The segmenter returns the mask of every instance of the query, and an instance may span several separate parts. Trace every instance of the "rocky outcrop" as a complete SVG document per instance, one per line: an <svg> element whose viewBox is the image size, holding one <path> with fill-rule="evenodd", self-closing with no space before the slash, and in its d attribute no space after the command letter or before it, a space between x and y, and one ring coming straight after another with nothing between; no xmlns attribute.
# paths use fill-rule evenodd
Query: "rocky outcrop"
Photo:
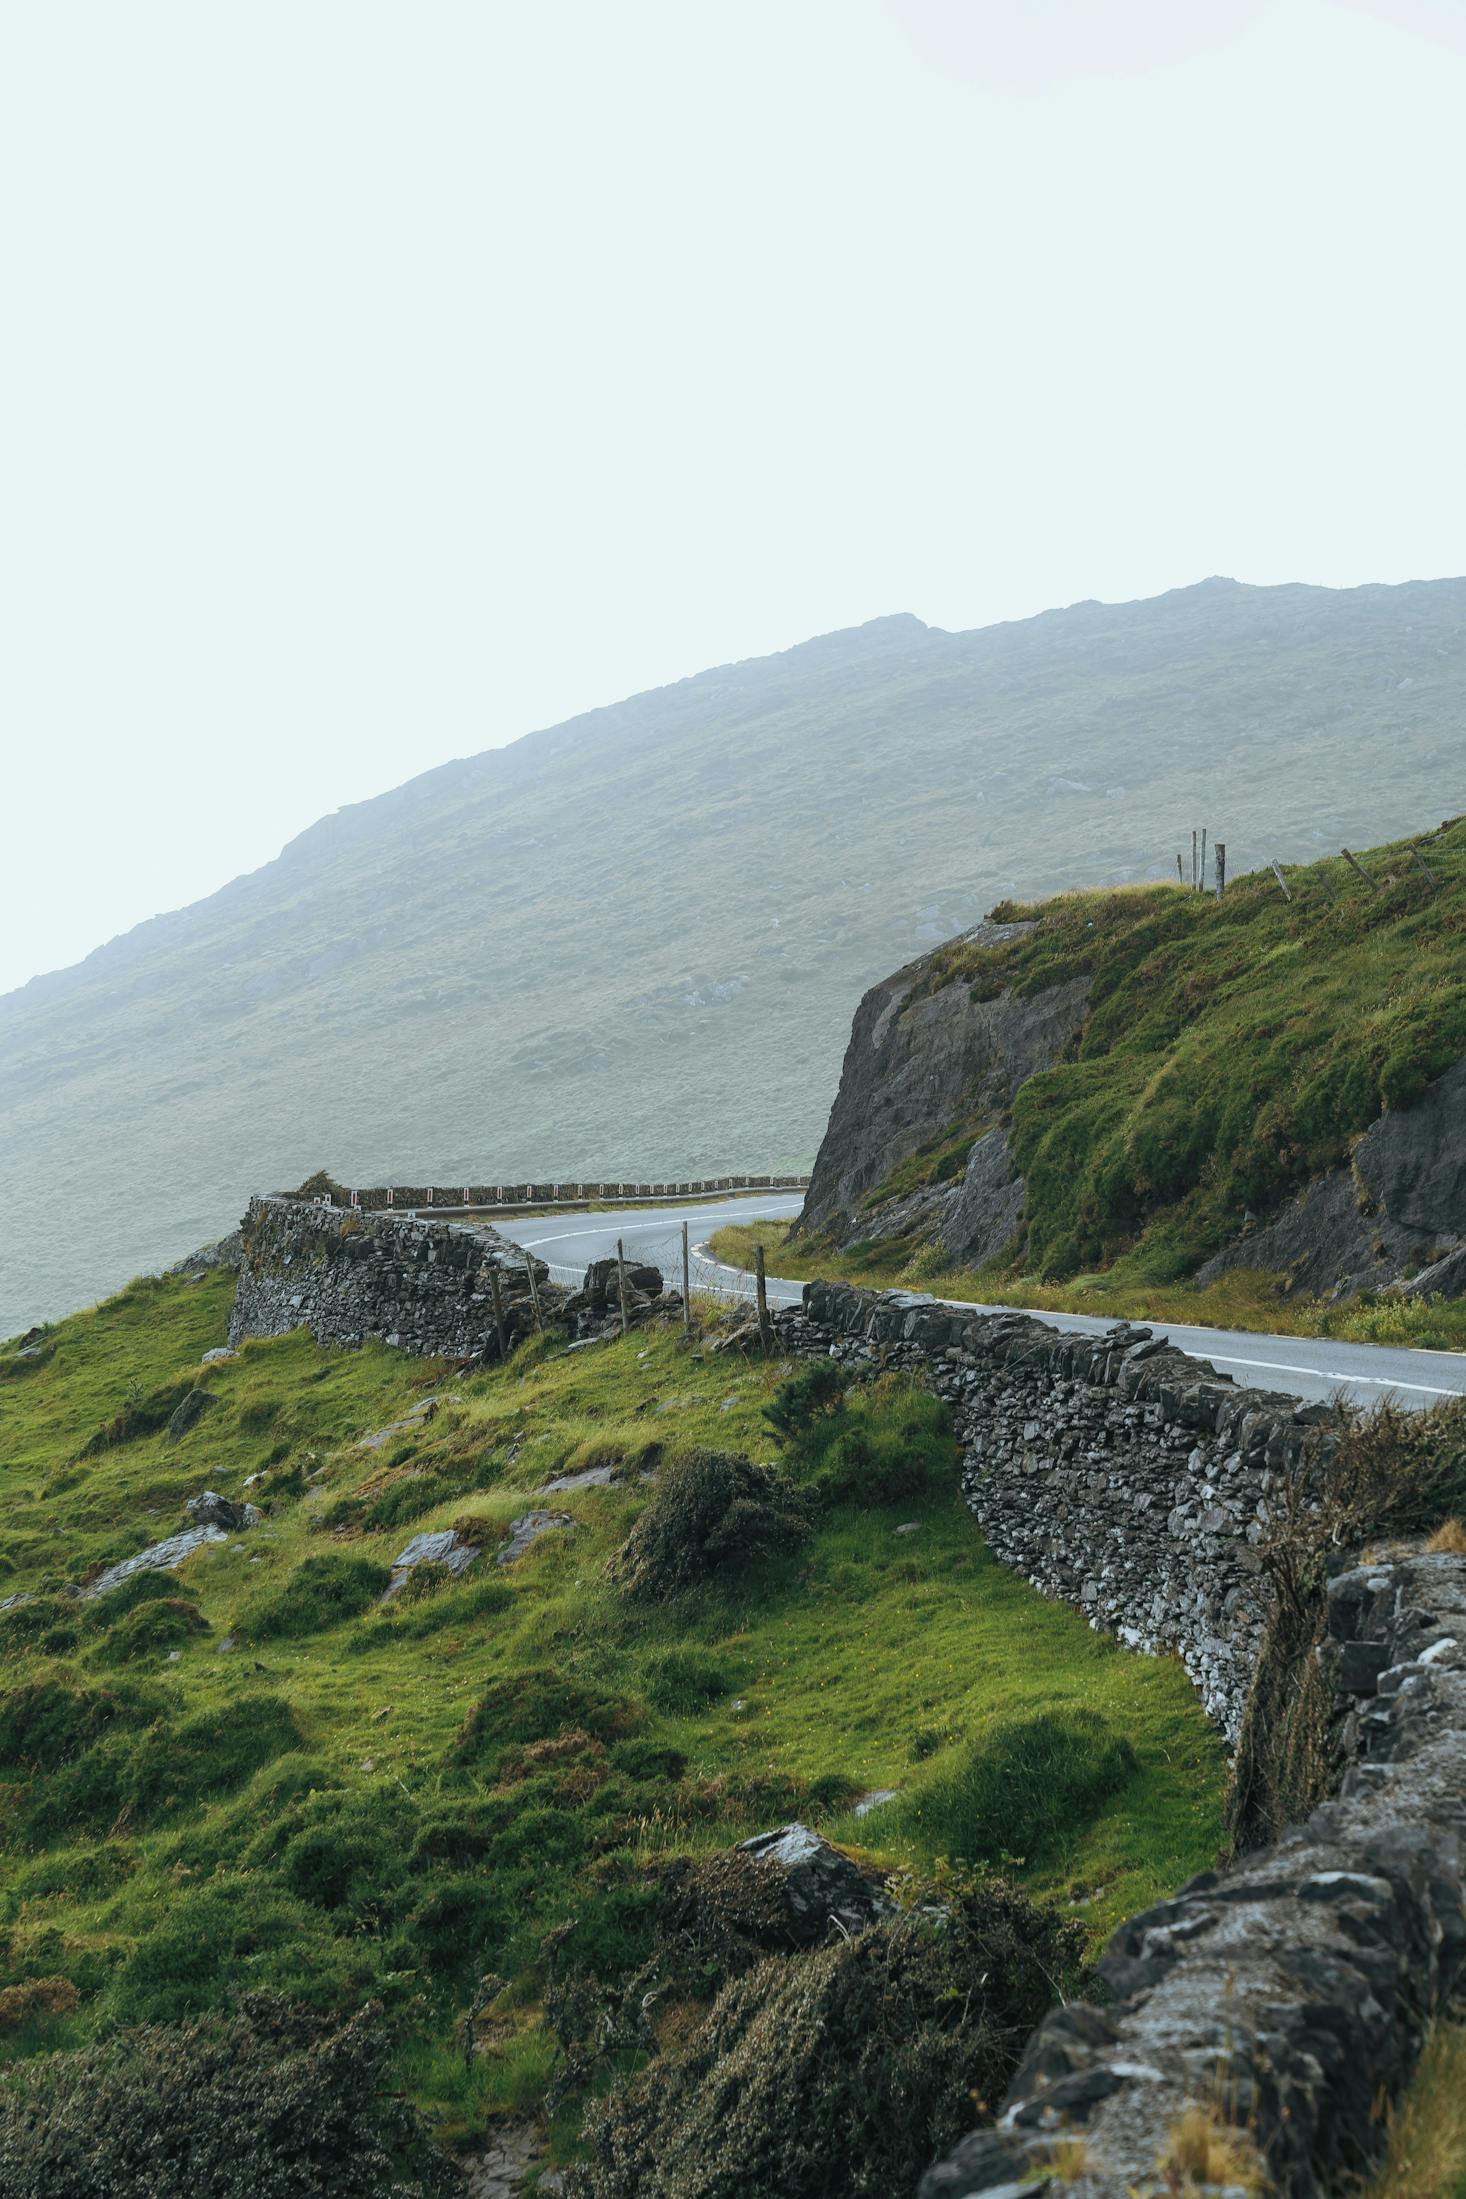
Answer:
<svg viewBox="0 0 1466 2199"><path fill-rule="evenodd" d="M1335 1679L1337 1740L1348 1765L1339 1795L1273 1846L1223 1874L1207 1873L1115 1932L1098 1966L1112 2003L1056 2010L1035 2035L991 2130L972 2134L922 2180L919 2199L952 2199L1061 2189L1073 2199L1120 2199L1179 2188L1162 2170L1180 2115L1198 2103L1256 2147L1278 2199L1334 2199L1367 2171L1379 2148L1379 2104L1408 2080L1427 2026L1466 1977L1466 1559L1417 1555L1335 1579L1323 1656ZM1061 2133L1071 2140L1062 2187L1043 2176ZM1074 2176L1074 2133L1082 2138L1083 2171Z"/></svg>
<svg viewBox="0 0 1466 2199"><path fill-rule="evenodd" d="M911 964L867 992L856 1013L838 1091L798 1228L830 1233L839 1243L911 1226L952 1231L953 1256L985 1259L1010 1237L1022 1210L1022 1185L1008 1157L1005 1137L987 1147L973 1179L925 1187L900 1209L874 1216L863 1204L899 1164L957 1125L997 1125L1026 1078L1056 1061L1081 1027L1089 984L1082 977L1024 998L1010 993L980 999L966 978L926 990L930 957ZM998 946L1033 927L987 920L962 938L975 946Z"/></svg>
<svg viewBox="0 0 1466 2199"><path fill-rule="evenodd" d="M739 1852L749 1855L777 1878L779 1902L790 1944L801 1948L821 1945L838 1932L847 1937L897 1911L878 1874L863 1868L818 1833L799 1823L791 1823L740 1842Z"/></svg>
<svg viewBox="0 0 1466 2199"><path fill-rule="evenodd" d="M1454 1296L1466 1288L1466 1063L1465 1059L1429 1087L1416 1106L1383 1114L1357 1142L1349 1163L1315 1180L1268 1220L1204 1263L1196 1279L1205 1284L1236 1268L1255 1268L1287 1275L1291 1290L1311 1296L1348 1296L1363 1290L1400 1289L1412 1294Z"/></svg>

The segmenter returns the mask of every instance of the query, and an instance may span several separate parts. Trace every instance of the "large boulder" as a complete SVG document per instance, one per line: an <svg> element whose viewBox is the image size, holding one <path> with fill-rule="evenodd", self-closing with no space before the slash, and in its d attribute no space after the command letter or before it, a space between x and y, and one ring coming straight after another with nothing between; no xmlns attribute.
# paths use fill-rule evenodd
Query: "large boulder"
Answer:
<svg viewBox="0 0 1466 2199"><path fill-rule="evenodd" d="M852 1935L895 1912L896 1905L887 1894L880 1876L862 1867L808 1826L793 1822L743 1841L737 1850L780 1874L780 1897L791 1938L796 1946L813 1947L841 1933Z"/></svg>
<svg viewBox="0 0 1466 2199"><path fill-rule="evenodd" d="M592 1262L586 1269L581 1287L581 1295L590 1308L619 1311L620 1288L617 1258L613 1256ZM627 1294L633 1302L661 1297L664 1289L664 1279L660 1270L649 1262L628 1259L625 1263Z"/></svg>
<svg viewBox="0 0 1466 2199"><path fill-rule="evenodd" d="M258 1524L262 1515L253 1504L231 1500L213 1491L206 1491L186 1502L185 1513L193 1526L218 1528L226 1533L238 1533Z"/></svg>

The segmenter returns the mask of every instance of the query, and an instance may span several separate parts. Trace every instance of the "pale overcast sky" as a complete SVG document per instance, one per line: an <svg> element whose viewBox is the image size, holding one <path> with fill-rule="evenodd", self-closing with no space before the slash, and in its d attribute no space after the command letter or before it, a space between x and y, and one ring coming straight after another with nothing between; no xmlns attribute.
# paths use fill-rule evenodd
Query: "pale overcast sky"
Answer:
<svg viewBox="0 0 1466 2199"><path fill-rule="evenodd" d="M1123 600L1223 571L1254 582L1397 580L1466 570L1460 274L1466 171L1466 5L1456 0L425 0L0 0L0 265L7 331L0 358L1 989L74 959L136 921L214 890L329 809L605 700L893 610L969 627L1089 596Z"/></svg>

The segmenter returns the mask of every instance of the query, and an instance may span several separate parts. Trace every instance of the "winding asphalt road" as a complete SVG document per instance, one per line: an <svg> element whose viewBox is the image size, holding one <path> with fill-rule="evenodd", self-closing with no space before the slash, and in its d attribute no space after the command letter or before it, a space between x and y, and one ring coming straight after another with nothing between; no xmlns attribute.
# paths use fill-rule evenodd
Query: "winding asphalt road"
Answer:
<svg viewBox="0 0 1466 2199"><path fill-rule="evenodd" d="M1424 1408L1447 1396L1466 1395L1466 1355L1165 1323L1157 1332L1243 1385L1277 1390L1310 1402L1325 1402L1341 1394L1362 1405L1389 1398L1402 1407ZM751 1296L752 1277L712 1260L705 1247L709 1237L730 1222L794 1217L803 1202L800 1195L754 1195L676 1207L509 1219L495 1224L502 1234L539 1254L557 1281L578 1282L589 1261L613 1254L619 1236L628 1252L660 1266L670 1279L678 1272L681 1223L686 1218L693 1247L693 1287L726 1295ZM1045 1312L1033 1316L1060 1330L1099 1334L1114 1324L1104 1317ZM769 1277L769 1297L776 1304L799 1303L801 1283Z"/></svg>

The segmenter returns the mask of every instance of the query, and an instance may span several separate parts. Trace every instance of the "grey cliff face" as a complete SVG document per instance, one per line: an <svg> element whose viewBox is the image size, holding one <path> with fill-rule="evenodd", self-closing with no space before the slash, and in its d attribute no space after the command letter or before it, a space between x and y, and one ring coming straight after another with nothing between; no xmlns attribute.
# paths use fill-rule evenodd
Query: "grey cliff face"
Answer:
<svg viewBox="0 0 1466 2199"><path fill-rule="evenodd" d="M988 1257L1010 1238L1022 1212L1022 1183L1012 1166L1000 1121L1022 1083L1058 1059L1082 1026L1089 992L1088 978L1078 978L1024 999L1008 994L976 1001L965 978L923 994L919 989L930 958L923 958L869 990L856 1013L834 1108L815 1166L800 1228L828 1232L842 1243L919 1223L940 1227L947 1249L974 1262ZM880 1216L863 1209L863 1202L896 1165L958 1121L985 1118L1000 1135L985 1150L969 1183L928 1187ZM1033 927L987 921L962 937L977 945L1000 945Z"/></svg>

